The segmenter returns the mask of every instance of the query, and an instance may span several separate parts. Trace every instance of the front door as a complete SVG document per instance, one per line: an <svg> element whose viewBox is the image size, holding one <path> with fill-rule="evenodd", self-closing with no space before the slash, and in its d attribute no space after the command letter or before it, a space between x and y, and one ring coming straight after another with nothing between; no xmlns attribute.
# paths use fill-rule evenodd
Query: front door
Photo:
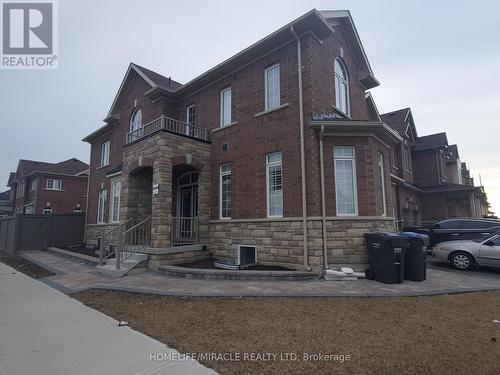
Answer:
<svg viewBox="0 0 500 375"><path fill-rule="evenodd" d="M181 201L180 202L180 215L178 216L185 217L189 217L189 218L197 216L197 202L198 186L189 186L187 187L181 187L180 192Z"/></svg>
<svg viewBox="0 0 500 375"><path fill-rule="evenodd" d="M196 237L196 222L198 214L198 185L191 185L187 186L179 186L179 195L177 215L178 215L176 233L179 243L192 243Z"/></svg>

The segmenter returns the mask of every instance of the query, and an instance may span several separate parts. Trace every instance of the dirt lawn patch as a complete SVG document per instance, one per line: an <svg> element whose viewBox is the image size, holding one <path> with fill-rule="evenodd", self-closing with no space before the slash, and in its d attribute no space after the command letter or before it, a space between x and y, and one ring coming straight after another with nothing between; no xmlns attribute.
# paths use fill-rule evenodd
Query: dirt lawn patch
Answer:
<svg viewBox="0 0 500 375"><path fill-rule="evenodd" d="M130 326L184 353L241 353L241 357L246 353L277 353L278 360L200 361L205 365L223 374L427 374L500 374L500 324L492 323L494 319L500 319L500 292L491 292L431 297L353 299L301 298L252 298L228 299L178 298L98 291L88 291L72 295L85 304L119 320L128 321ZM349 355L350 359L342 363L331 358L327 360L304 360L303 353ZM281 353L296 353L297 361L279 361Z"/></svg>
<svg viewBox="0 0 500 375"><path fill-rule="evenodd" d="M20 272L24 273L33 278L38 278L52 276L56 274L47 270L19 256L15 255L8 254L4 252L0 252L0 261L13 268Z"/></svg>

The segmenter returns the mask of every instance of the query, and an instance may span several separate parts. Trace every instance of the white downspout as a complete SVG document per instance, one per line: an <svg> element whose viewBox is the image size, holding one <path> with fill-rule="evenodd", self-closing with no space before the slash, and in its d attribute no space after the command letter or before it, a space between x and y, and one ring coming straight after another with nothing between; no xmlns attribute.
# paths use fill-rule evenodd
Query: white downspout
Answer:
<svg viewBox="0 0 500 375"><path fill-rule="evenodd" d="M319 138L320 168L320 173L321 195L322 219L322 228L323 246L324 264L324 268L328 269L327 243L326 217L325 193L324 170L323 142L324 130L324 126L321 126Z"/></svg>
<svg viewBox="0 0 500 375"><path fill-rule="evenodd" d="M298 81L299 99L300 133L301 165L302 206L303 236L304 258L304 267L308 270L310 270L308 256L308 241L307 218L306 186L305 163L305 152L304 129L303 97L302 67L301 52L301 44L299 36L296 33L292 25L290 30L297 42L298 66Z"/></svg>

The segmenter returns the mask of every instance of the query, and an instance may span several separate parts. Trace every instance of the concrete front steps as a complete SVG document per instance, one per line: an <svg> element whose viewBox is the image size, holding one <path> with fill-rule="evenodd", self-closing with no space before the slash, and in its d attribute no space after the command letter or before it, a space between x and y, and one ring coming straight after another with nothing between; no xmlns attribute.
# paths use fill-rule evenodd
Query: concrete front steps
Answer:
<svg viewBox="0 0 500 375"><path fill-rule="evenodd" d="M102 265L97 265L96 268L99 273L105 274L111 276L117 277L121 277L125 275L135 268L138 269L140 264L148 260L148 255L146 254L135 253L127 259L120 264L120 269L116 268L116 258L112 258L106 259L106 264ZM146 268L145 266L141 268Z"/></svg>
<svg viewBox="0 0 500 375"><path fill-rule="evenodd" d="M195 279L220 280L241 280L254 281L258 280L265 281L292 281L315 280L319 279L319 275L317 273L301 271L272 271L250 270L236 270L214 269L201 269L173 266L175 265L163 265L158 268L158 271L168 277L178 278Z"/></svg>

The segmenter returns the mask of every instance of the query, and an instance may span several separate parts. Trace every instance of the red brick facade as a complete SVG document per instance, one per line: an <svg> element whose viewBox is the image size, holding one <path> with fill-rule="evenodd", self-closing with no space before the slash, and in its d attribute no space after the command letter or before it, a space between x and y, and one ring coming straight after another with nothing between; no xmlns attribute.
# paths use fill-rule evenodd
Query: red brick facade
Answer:
<svg viewBox="0 0 500 375"><path fill-rule="evenodd" d="M202 77L177 90L166 77L160 77L161 83L151 84L159 75L132 64L104 127L84 139L91 144L91 157L87 224L88 240L93 242L97 233L98 191L106 189L109 203L111 176L122 174L121 214L130 215L137 200L131 201L130 194L143 197L145 190L138 192L133 181L133 163L141 165L146 157L153 160L149 173L153 185L161 185L158 198L154 196L147 212L152 212L152 242L155 247L168 247L176 196L173 185L177 179L176 171L181 166L204 173L209 169L197 167L192 159L210 167L209 186L203 186L208 195L210 224L218 233L210 233L210 248L221 256L230 253L238 243L253 243L266 240L259 229L253 234L252 224L244 225L249 234L230 238L221 232L229 230L225 223L231 223L233 232L240 223L250 220L269 221L267 210L266 154L282 152L283 182L283 217L277 220L289 221L287 233L302 233L302 185L298 57L297 41L289 30L284 30L276 43L253 55L251 50L247 58L218 76L213 73L210 79ZM336 117L326 125L331 126L347 121L371 125L375 123L370 116L365 95L366 89L360 82L367 72L361 70L360 51L352 49L353 40L348 41L342 25L333 25L333 30L323 21L316 20L296 25L300 31L305 159L306 197L307 217L316 220L322 215L321 198L320 139L318 130L309 124L318 113ZM345 233L353 226L352 235L357 237L334 242L339 248L330 250L332 254L341 254L345 261L362 262L365 258L361 228L377 229L377 224L386 229L391 225L393 198L390 182L390 136L381 122L377 122L377 134L371 130L361 133L356 131L325 135L323 147L326 215L331 220L337 218L333 150L334 146L353 146L355 151L358 217L363 223L345 221L340 226ZM163 116L187 122L187 106L195 105L197 126L209 130L209 157L205 152L205 144L181 134L152 135L129 145L125 142L133 110L141 108L143 125ZM342 59L347 71L350 117L346 118L336 109L334 59ZM265 69L275 64L280 64L280 107L271 111L265 111ZM220 220L220 166L231 162L231 219ZM264 258L305 262L301 253L304 241L296 237L293 251L281 243L275 248L262 244L266 252ZM231 124L221 128L221 90L231 86ZM109 140L111 144L111 164L100 168L101 144ZM314 250L311 256L316 266L322 263L321 250ZM383 176L379 175L379 153L383 158ZM105 208L104 227L109 224L109 207ZM322 238L315 237L308 240L314 248ZM382 180L385 192L385 208L381 197ZM278 257L275 253L280 246L285 246ZM199 150L193 149L193 142L199 142ZM154 213L160 208L172 212ZM259 228L273 228L265 225L259 224ZM290 257L283 255L290 250ZM372 220L375 224L365 224Z"/></svg>
<svg viewBox="0 0 500 375"><path fill-rule="evenodd" d="M55 164L21 160L14 180L10 183L14 199L13 209L15 213L21 213L42 214L46 210L53 213L71 213L77 210L84 212L86 208L87 198L87 173L88 165L76 159L69 159L67 161ZM47 180L52 180L59 181L55 187L51 181L52 186L48 185Z"/></svg>

